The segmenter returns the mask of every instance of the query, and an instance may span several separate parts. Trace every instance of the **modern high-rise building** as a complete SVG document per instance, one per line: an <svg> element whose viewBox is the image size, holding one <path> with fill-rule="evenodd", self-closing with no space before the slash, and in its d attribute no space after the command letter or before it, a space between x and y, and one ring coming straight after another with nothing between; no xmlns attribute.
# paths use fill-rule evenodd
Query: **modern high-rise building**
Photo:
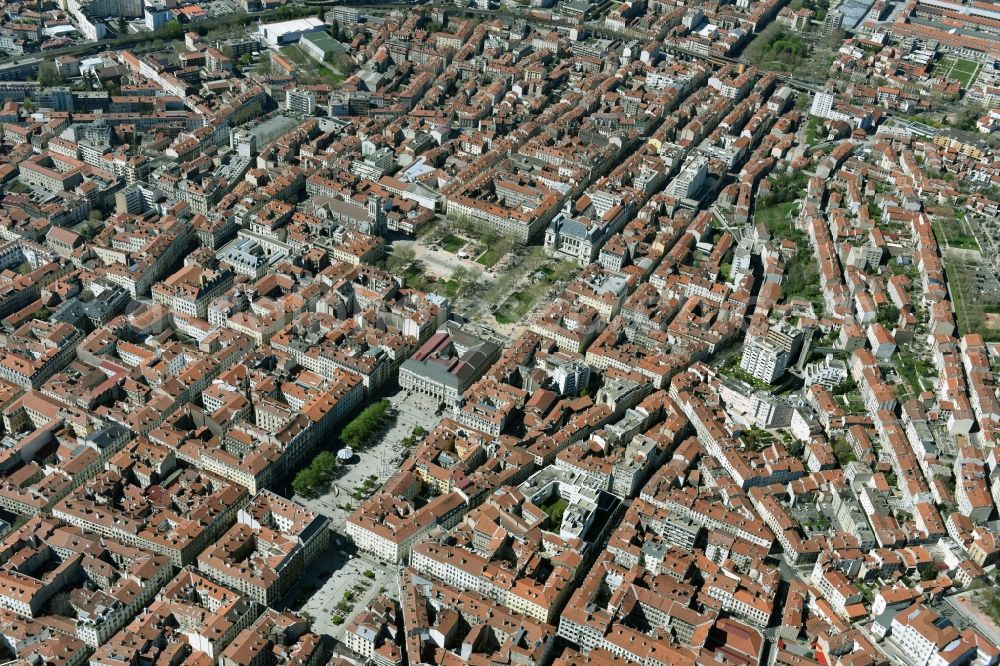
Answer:
<svg viewBox="0 0 1000 666"><path fill-rule="evenodd" d="M286 91L286 95L285 106L287 110L304 115L313 115L316 107L316 93L313 91L308 91L295 88Z"/></svg>
<svg viewBox="0 0 1000 666"><path fill-rule="evenodd" d="M770 342L765 338L753 338L746 342L740 364L740 368L755 378L768 383L772 383L783 374L788 364L788 353Z"/></svg>
<svg viewBox="0 0 1000 666"><path fill-rule="evenodd" d="M765 335L749 338L745 345L740 365L741 369L758 379L771 384L782 376L801 346L802 331L782 323L770 325Z"/></svg>
<svg viewBox="0 0 1000 666"><path fill-rule="evenodd" d="M707 174L708 160L703 156L696 156L689 161L673 181L669 188L669 192L672 196L682 199L690 198L696 194L704 182Z"/></svg>
<svg viewBox="0 0 1000 666"><path fill-rule="evenodd" d="M557 366L553 373L553 377L559 388L560 394L565 395L575 395L588 386L590 374L590 366L586 363L580 360L573 360Z"/></svg>

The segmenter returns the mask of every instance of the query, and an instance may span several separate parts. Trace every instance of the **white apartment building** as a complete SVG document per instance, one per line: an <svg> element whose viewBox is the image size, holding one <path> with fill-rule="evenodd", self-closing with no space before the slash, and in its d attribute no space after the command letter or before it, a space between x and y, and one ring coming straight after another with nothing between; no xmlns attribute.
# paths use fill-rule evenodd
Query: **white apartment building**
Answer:
<svg viewBox="0 0 1000 666"><path fill-rule="evenodd" d="M970 653L975 654L975 646L963 640L951 622L934 611L921 604L916 604L896 614L891 624L891 637L903 653L907 655L911 666L950 666L966 663L970 657Z"/></svg>
<svg viewBox="0 0 1000 666"><path fill-rule="evenodd" d="M316 107L316 93L313 91L302 90L293 88L286 91L285 104L285 109L294 113L310 116L314 114Z"/></svg>
<svg viewBox="0 0 1000 666"><path fill-rule="evenodd" d="M752 338L745 345L741 359L740 368L758 380L768 383L772 383L782 376L788 364L788 353L783 349L779 348L766 339Z"/></svg>

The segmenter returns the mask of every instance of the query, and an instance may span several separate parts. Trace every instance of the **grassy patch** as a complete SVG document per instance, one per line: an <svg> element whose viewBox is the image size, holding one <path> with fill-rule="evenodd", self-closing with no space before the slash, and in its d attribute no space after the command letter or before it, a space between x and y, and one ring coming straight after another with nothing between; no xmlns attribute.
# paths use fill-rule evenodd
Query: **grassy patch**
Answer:
<svg viewBox="0 0 1000 666"><path fill-rule="evenodd" d="M491 246L481 255L476 260L477 262L487 267L491 267L498 262L507 251L505 247L497 246Z"/></svg>
<svg viewBox="0 0 1000 666"><path fill-rule="evenodd" d="M976 596L977 606L996 623L1000 623L1000 597L995 590L988 590Z"/></svg>
<svg viewBox="0 0 1000 666"><path fill-rule="evenodd" d="M1000 295L995 287L996 282L991 268L983 264L980 255L953 251L943 251L943 258L948 284L948 290L955 312L960 334L979 332L988 341L1000 340ZM971 250L979 249L970 228L961 216L951 218L933 217L933 227L939 244L945 248Z"/></svg>
<svg viewBox="0 0 1000 666"><path fill-rule="evenodd" d="M915 114L906 117L906 120L927 125L931 127L941 129L949 126L938 117L926 114Z"/></svg>
<svg viewBox="0 0 1000 666"><path fill-rule="evenodd" d="M852 414L863 413L867 409L861 396L859 390L853 390L840 397L843 403L844 408L846 412Z"/></svg>
<svg viewBox="0 0 1000 666"><path fill-rule="evenodd" d="M932 67L932 75L939 77L951 79L959 81L964 88L968 88L975 79L980 67L979 64L973 61L952 56L944 56Z"/></svg>
<svg viewBox="0 0 1000 666"><path fill-rule="evenodd" d="M924 377L929 377L934 375L934 369L933 365L924 359L918 357L908 350L904 348L900 348L894 358L896 370L909 386L913 395L918 395L923 389L919 380Z"/></svg>
<svg viewBox="0 0 1000 666"><path fill-rule="evenodd" d="M961 214L950 218L944 218L936 216L932 218L932 223L938 243L944 247L966 249L979 250L979 246Z"/></svg>
<svg viewBox="0 0 1000 666"><path fill-rule="evenodd" d="M932 74L936 76L946 76L951 69L955 62L955 59L951 56L944 56L936 62L935 62L932 68Z"/></svg>
<svg viewBox="0 0 1000 666"><path fill-rule="evenodd" d="M808 183L808 176L802 172L792 173L776 173L771 174L767 181L771 190L759 200L758 208L767 208L783 204L793 203L804 197Z"/></svg>
<svg viewBox="0 0 1000 666"><path fill-rule="evenodd" d="M300 67L310 67L315 61L311 58L298 47L298 45L293 44L278 48L281 55Z"/></svg>
<svg viewBox="0 0 1000 666"><path fill-rule="evenodd" d="M819 137L818 133L822 128L825 120L817 116L810 116L807 126L806 133L806 143L811 146L819 142L823 137Z"/></svg>
<svg viewBox="0 0 1000 666"><path fill-rule="evenodd" d="M979 64L975 61L969 60L967 59L957 58L955 64L955 69L958 69L962 71L974 72L979 68Z"/></svg>
<svg viewBox="0 0 1000 666"><path fill-rule="evenodd" d="M433 283L431 288L434 292L449 298L454 298L457 294L460 285L454 280L438 280Z"/></svg>
<svg viewBox="0 0 1000 666"><path fill-rule="evenodd" d="M774 238L791 240L801 247L806 240L805 234L794 226L793 216L798 206L795 201L766 206L756 209L754 218L756 222L764 224L770 232Z"/></svg>
<svg viewBox="0 0 1000 666"><path fill-rule="evenodd" d="M548 502L541 507L549 517L550 521L550 525L552 529L557 529L561 526L564 513L568 505L568 501L557 496L553 500Z"/></svg>
<svg viewBox="0 0 1000 666"><path fill-rule="evenodd" d="M799 247L799 252L785 263L785 280L782 287L786 299L800 298L809 300L818 306L822 307L822 296L819 280L819 270L805 234L794 226L793 216L798 204L793 201L763 207L755 212L755 221L764 224L775 239L787 239L792 241Z"/></svg>
<svg viewBox="0 0 1000 666"><path fill-rule="evenodd" d="M498 322L503 324L514 323L524 316L534 303L534 296L529 292L520 291L514 293L507 299L496 313L495 317Z"/></svg>
<svg viewBox="0 0 1000 666"><path fill-rule="evenodd" d="M442 248L451 253L455 253L461 249L466 244L465 240L452 234L447 234L441 241Z"/></svg>
<svg viewBox="0 0 1000 666"><path fill-rule="evenodd" d="M281 55L287 58L297 66L299 71L297 78L306 83L326 83L336 87L346 78L339 72L327 64L319 62L308 55L297 45L293 44L279 49Z"/></svg>
<svg viewBox="0 0 1000 666"><path fill-rule="evenodd" d="M785 269L785 279L782 287L786 300L795 299L805 299L820 307L823 301L819 279L819 269L816 260L808 250L802 250L786 262Z"/></svg>
<svg viewBox="0 0 1000 666"><path fill-rule="evenodd" d="M747 60L756 64L760 67L785 71L794 71L801 65L807 62L811 49L809 43L793 32L787 30L776 22L769 24L755 39L749 43L744 52Z"/></svg>
<svg viewBox="0 0 1000 666"><path fill-rule="evenodd" d="M957 58L951 72L951 77L958 80L964 88L968 88L975 79L980 67L977 62L965 59Z"/></svg>
<svg viewBox="0 0 1000 666"><path fill-rule="evenodd" d="M964 233L952 234L948 239L948 243L949 247L972 250L980 250L979 245L976 239L973 235Z"/></svg>
<svg viewBox="0 0 1000 666"><path fill-rule="evenodd" d="M949 292L955 311L960 334L971 333L980 333L988 341L1000 341L1000 305L997 301L997 294L980 291L977 279L978 264L958 261L951 257L945 257L945 263Z"/></svg>
<svg viewBox="0 0 1000 666"><path fill-rule="evenodd" d="M959 81L963 88L968 88L971 84L977 72L966 72L954 69L951 76Z"/></svg>

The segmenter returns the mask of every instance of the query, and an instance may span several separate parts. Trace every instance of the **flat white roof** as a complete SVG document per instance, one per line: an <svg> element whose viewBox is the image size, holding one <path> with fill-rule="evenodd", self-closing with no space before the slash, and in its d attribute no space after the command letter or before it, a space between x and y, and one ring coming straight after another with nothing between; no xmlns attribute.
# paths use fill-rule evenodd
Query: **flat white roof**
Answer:
<svg viewBox="0 0 1000 666"><path fill-rule="evenodd" d="M260 25L261 34L275 34L280 35L288 33L312 30L326 25L322 20L316 17L308 17L286 21Z"/></svg>
<svg viewBox="0 0 1000 666"><path fill-rule="evenodd" d="M74 32L78 29L71 25L56 25L58 26L47 27L42 30L43 34L47 36L56 36L56 35Z"/></svg>

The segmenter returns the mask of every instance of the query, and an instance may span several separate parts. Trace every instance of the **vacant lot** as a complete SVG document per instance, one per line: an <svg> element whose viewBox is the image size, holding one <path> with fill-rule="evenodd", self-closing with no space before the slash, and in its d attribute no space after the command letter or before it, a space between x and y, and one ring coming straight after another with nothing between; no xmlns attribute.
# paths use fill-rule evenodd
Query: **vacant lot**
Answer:
<svg viewBox="0 0 1000 666"><path fill-rule="evenodd" d="M317 61L311 57L297 45L294 44L280 48L280 54L294 63L299 69L301 80L308 83L326 83L336 87L343 81L344 76L329 65Z"/></svg>
<svg viewBox="0 0 1000 666"><path fill-rule="evenodd" d="M800 249L809 250L802 245L807 242L805 234L794 225L794 217L797 213L798 204L793 201L769 206L762 206L755 209L754 221L765 225L775 239L788 239L800 245Z"/></svg>

